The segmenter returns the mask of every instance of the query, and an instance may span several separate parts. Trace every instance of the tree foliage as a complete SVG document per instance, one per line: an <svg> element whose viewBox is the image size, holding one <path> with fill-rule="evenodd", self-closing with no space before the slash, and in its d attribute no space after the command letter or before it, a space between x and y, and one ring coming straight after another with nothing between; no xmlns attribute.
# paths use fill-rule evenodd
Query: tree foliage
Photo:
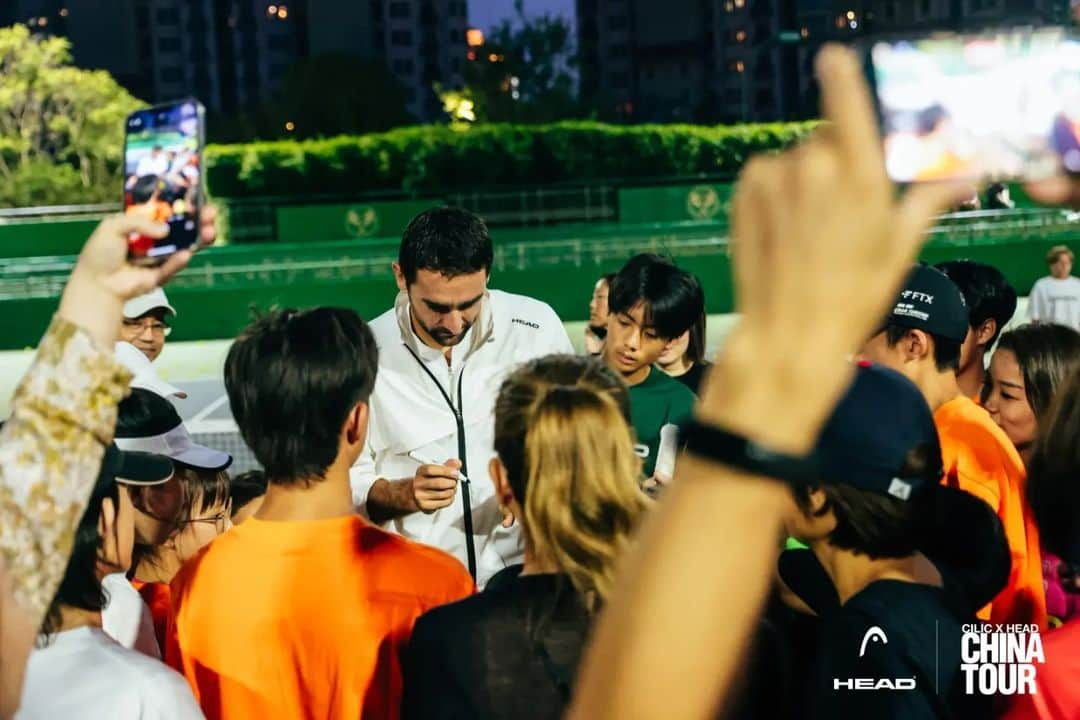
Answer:
<svg viewBox="0 0 1080 720"><path fill-rule="evenodd" d="M24 25L0 29L0 203L1 207L76 203L118 200L121 192L121 159L125 116L142 106L105 71L82 70L71 65L70 43L64 38L32 35Z"/></svg>
<svg viewBox="0 0 1080 720"><path fill-rule="evenodd" d="M404 127L383 133L318 140L265 142L210 146L207 150L207 181L212 194L228 197L315 194L356 194L374 191L406 191L432 194L501 185L529 185L633 178L644 179L679 176L733 176L752 153L779 149L799 141L813 129L814 123L787 123L723 126L663 125L612 126L586 120L547 124L478 124L461 131L445 126Z"/></svg>
<svg viewBox="0 0 1080 720"><path fill-rule="evenodd" d="M524 11L522 0L515 0L515 16L503 21L492 30L482 46L474 50L476 56L468 64L466 85L475 105L479 121L540 123L581 117L583 109L576 96L575 70L578 62L575 50L573 29L566 18L548 13L538 16L528 16Z"/></svg>

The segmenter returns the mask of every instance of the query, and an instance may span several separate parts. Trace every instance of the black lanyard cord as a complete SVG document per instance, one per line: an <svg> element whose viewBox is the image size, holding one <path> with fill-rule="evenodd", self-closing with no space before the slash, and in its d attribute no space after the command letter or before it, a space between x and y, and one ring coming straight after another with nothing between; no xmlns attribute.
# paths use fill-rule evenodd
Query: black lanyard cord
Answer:
<svg viewBox="0 0 1080 720"><path fill-rule="evenodd" d="M473 536L473 523L470 492L471 488L468 478L467 452L465 431L462 408L463 367L458 379L458 403L455 408L450 396L439 381L416 353L406 344L402 344L436 386L455 419L457 435L458 453L461 462L462 490L461 494L463 503L464 515L464 530L466 537L466 546L468 567L470 574L475 582L477 578L476 554Z"/></svg>

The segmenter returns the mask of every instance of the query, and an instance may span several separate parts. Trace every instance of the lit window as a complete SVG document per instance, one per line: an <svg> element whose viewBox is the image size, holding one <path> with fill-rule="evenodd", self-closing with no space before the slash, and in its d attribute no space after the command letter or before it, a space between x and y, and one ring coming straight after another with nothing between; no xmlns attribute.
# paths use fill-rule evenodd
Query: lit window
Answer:
<svg viewBox="0 0 1080 720"><path fill-rule="evenodd" d="M803 27L800 32L801 37L805 39L809 37L809 31L807 27Z"/></svg>
<svg viewBox="0 0 1080 720"><path fill-rule="evenodd" d="M70 11L66 8L61 8L59 12L60 17L64 17L64 18L68 17Z"/></svg>
<svg viewBox="0 0 1080 720"><path fill-rule="evenodd" d="M725 8L726 12L733 12L734 8L734 5L732 0L728 0L725 4Z"/></svg>
<svg viewBox="0 0 1080 720"><path fill-rule="evenodd" d="M737 8L743 8L745 5L745 0L734 0L735 6Z"/></svg>
<svg viewBox="0 0 1080 720"><path fill-rule="evenodd" d="M739 43L743 43L746 39L747 34L746 34L745 30L739 30L735 35L735 40Z"/></svg>

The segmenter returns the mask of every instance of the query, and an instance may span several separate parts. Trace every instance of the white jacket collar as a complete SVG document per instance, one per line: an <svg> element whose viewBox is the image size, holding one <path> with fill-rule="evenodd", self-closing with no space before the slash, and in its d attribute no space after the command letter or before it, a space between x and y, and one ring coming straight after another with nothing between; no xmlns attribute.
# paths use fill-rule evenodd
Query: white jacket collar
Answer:
<svg viewBox="0 0 1080 720"><path fill-rule="evenodd" d="M400 334L403 343L420 357L427 357L433 352L440 354L442 353L429 347L420 341L413 328L411 318L409 297L406 292L400 291L396 297L394 307ZM494 335L494 318L492 312L489 292L485 292L477 319L467 335L466 340L468 347L464 355L460 360L465 360L474 352L484 345Z"/></svg>

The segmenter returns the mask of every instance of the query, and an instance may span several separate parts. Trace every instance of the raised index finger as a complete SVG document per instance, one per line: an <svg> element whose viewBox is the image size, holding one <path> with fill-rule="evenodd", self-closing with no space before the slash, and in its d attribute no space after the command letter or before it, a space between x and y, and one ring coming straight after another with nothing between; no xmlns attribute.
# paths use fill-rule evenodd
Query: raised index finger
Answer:
<svg viewBox="0 0 1080 720"><path fill-rule="evenodd" d="M844 161L852 167L880 173L883 166L883 152L876 114L871 96L858 59L853 51L835 44L827 44L820 50L816 63L816 68L821 90L822 114L827 123L825 133L842 154Z"/></svg>

